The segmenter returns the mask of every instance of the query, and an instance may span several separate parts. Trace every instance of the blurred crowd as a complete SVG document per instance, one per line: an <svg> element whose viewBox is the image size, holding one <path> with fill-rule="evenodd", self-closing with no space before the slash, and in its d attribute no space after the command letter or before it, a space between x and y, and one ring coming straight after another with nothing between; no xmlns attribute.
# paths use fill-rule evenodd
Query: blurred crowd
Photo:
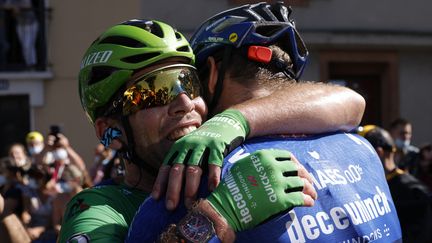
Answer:
<svg viewBox="0 0 432 243"><path fill-rule="evenodd" d="M432 173L431 169L432 163L432 145L430 142L422 144L418 147L411 143L413 127L409 121L405 119L399 118L392 122L388 131L389 131L390 135L394 142L395 152L394 160L397 167L417 178L420 181L430 190L432 189Z"/></svg>
<svg viewBox="0 0 432 243"><path fill-rule="evenodd" d="M14 213L23 224L32 242L55 242L61 226L62 217L67 203L74 195L85 188L107 182L111 180L120 180L123 175L123 171L121 163L117 156L115 151L106 148L99 143L95 148L93 163L85 163L81 156L76 152L66 136L58 131L45 136L36 130L28 133L25 139L26 144L16 143L10 145L8 149L8 156L0 159L0 192L4 199L4 210L0 218L4 218Z"/></svg>
<svg viewBox="0 0 432 243"><path fill-rule="evenodd" d="M365 137L374 148L382 163L386 178L396 209L400 223L404 242L431 242L432 238L432 216L431 185L432 179L431 175L432 151L432 145L429 143L423 145L419 148L411 144L412 132L413 126L408 120L402 119L398 119L391 123L389 130L373 125L366 125L360 129L359 134Z"/></svg>
<svg viewBox="0 0 432 243"><path fill-rule="evenodd" d="M394 120L387 129L373 125L360 126L357 131L361 135L363 136L373 144L367 135L371 131L378 129L389 135L381 139L379 144L381 147L383 142L388 146L392 153L393 160L396 168L403 172L411 175L415 178L430 191L432 191L432 143L430 142L424 143L419 146L412 144L413 126L409 120L403 118L399 118ZM375 135L372 139L377 139Z"/></svg>
<svg viewBox="0 0 432 243"><path fill-rule="evenodd" d="M85 163L81 156L76 152L66 136L56 129L52 129L50 133L44 136L38 131L29 132L25 138L26 144L16 143L9 145L8 156L0 159L0 192L4 199L4 209L2 218L14 213L23 224L32 242L55 242L61 226L62 217L67 203L74 195L85 188L106 183L121 182L124 172L122 164L115 151L98 144L94 147L94 160L90 163ZM384 155L382 159L386 175L392 194L400 191L407 195L405 185L395 185L394 178L405 178L400 175L408 175L410 179L406 183L420 187L420 191L428 195L428 205L432 189L432 144L428 143L417 147L411 144L413 126L408 120L402 119L396 119L387 130L379 128L388 139L377 139L376 126L361 126L358 132L371 142L380 157L379 147L390 148L392 163L388 164ZM409 201L416 201L417 194L404 199L400 196L392 195L397 206L399 200L403 206ZM398 210L399 218L403 216L403 207ZM401 179L402 182L408 179Z"/></svg>

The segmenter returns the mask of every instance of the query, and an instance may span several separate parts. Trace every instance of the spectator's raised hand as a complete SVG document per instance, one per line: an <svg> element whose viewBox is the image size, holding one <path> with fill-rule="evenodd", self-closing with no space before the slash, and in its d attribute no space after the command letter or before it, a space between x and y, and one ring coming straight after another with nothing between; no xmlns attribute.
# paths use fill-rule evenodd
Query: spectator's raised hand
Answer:
<svg viewBox="0 0 432 243"><path fill-rule="evenodd" d="M60 147L61 147L65 148L70 147L69 139L67 137L60 133L57 134L57 139L56 144Z"/></svg>

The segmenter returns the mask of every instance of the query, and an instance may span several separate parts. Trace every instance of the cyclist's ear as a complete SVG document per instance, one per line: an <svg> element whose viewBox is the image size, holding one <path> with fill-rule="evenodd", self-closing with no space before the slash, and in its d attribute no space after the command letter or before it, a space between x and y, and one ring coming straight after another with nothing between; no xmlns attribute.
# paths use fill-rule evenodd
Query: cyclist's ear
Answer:
<svg viewBox="0 0 432 243"><path fill-rule="evenodd" d="M123 134L122 129L118 128L119 126L115 124L115 120L108 118L102 117L96 119L94 124L95 128L96 134L102 145L103 144L106 148L110 147L109 148L117 150L121 149L122 145L121 139L122 135Z"/></svg>
<svg viewBox="0 0 432 243"><path fill-rule="evenodd" d="M207 59L207 63L206 64L209 71L208 84L208 91L211 96L215 95L214 94L217 81L218 77L218 67L216 61L213 56L209 56Z"/></svg>

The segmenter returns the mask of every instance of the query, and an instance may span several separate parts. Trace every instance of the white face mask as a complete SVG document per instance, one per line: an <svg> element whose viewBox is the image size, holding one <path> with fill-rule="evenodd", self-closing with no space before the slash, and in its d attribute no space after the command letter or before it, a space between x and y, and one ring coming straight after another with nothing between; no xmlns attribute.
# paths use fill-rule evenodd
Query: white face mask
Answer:
<svg viewBox="0 0 432 243"><path fill-rule="evenodd" d="M404 140L397 138L399 139L395 139L395 141L394 141L397 148L399 149L403 149L409 147L410 144L410 140Z"/></svg>
<svg viewBox="0 0 432 243"><path fill-rule="evenodd" d="M68 158L68 154L66 150L62 148L59 148L57 149L52 152L54 160L66 160Z"/></svg>
<svg viewBox="0 0 432 243"><path fill-rule="evenodd" d="M42 145L37 145L33 147L28 148L30 149L29 150L30 155L33 155L38 154L43 150L44 146Z"/></svg>

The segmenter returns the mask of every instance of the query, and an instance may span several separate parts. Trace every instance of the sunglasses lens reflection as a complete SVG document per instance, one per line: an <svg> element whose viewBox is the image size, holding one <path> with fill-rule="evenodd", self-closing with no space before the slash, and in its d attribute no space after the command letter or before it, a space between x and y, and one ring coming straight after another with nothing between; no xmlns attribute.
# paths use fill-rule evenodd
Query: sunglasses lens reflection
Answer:
<svg viewBox="0 0 432 243"><path fill-rule="evenodd" d="M129 115L142 109L143 109L166 105L173 101L179 94L184 93L189 96L189 98L193 99L200 96L200 87L199 80L194 67L187 65L175 65L156 70L136 79L133 85L126 90L123 95L123 115Z"/></svg>

